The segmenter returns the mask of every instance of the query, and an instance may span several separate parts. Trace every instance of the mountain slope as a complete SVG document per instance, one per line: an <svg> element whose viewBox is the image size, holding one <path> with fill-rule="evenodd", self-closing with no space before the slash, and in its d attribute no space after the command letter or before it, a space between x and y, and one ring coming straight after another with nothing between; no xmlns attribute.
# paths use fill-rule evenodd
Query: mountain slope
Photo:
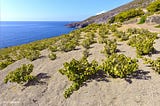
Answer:
<svg viewBox="0 0 160 106"><path fill-rule="evenodd" d="M1 91L0 100L0 106L59 106L116 106L123 106L125 103L125 106L140 106L138 105L145 106L159 106L160 102L160 86L159 81L160 83L160 78L159 74L155 73L151 68L146 65L145 66L140 58L138 64L140 65L139 70L140 70L131 80L132 83L129 83L123 79L114 79L106 77L102 78L96 78L87 82L86 86L82 86L79 90L74 92L68 99L65 99L63 95L64 90L72 83L68 80L66 76L61 75L58 71L63 65L66 61L69 62L72 58L81 59L84 48L82 46L78 46L77 49L69 52L56 52L57 56L57 59L53 61L48 58L49 53L48 49L41 51L41 58L38 59L32 62L26 59L22 59L10 65L3 70L0 70L0 93ZM37 83L36 81L31 83L26 86L21 87L20 85L11 83L3 84L3 80L8 73L24 64L31 64L31 62L34 66L34 70L33 75L37 75L39 80ZM89 61L95 60L99 62L106 58L104 54L100 52L103 50L104 45L96 43L91 45L91 47L89 50L90 54L88 58ZM136 53L135 48L128 46L126 41L122 42L117 42L118 49L120 50L119 54L123 54L129 57L134 58L136 57ZM160 45L159 47L160 38L155 41L154 47L155 47L157 51L160 51ZM160 30L156 29L153 25L147 25L149 30L160 32ZM156 54L154 54L149 58L155 59L160 56L160 52ZM139 29L144 27L136 24ZM134 28L135 26L133 25L129 28ZM95 39L99 36L97 33ZM123 26L121 29L125 29ZM81 33L83 35L86 33ZM84 36L80 37L84 38Z"/></svg>
<svg viewBox="0 0 160 106"><path fill-rule="evenodd" d="M113 17L114 16L119 13L130 9L135 8L145 7L153 1L156 1L154 0L135 0L127 4L121 6L112 10L99 15L93 16L81 22L72 23L67 25L69 27L81 28L93 23L105 23L108 19Z"/></svg>

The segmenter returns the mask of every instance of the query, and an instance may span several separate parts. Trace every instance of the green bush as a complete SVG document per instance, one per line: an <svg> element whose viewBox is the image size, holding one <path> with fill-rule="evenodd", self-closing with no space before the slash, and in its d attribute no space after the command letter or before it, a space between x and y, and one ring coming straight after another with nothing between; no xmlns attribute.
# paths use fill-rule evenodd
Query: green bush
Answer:
<svg viewBox="0 0 160 106"><path fill-rule="evenodd" d="M92 39L86 38L88 39L83 40L82 44L81 44L84 48L89 49L91 44L95 43L94 42L94 40Z"/></svg>
<svg viewBox="0 0 160 106"><path fill-rule="evenodd" d="M147 16L143 15L145 16L141 16L140 21L139 20L138 24L142 24L145 23Z"/></svg>
<svg viewBox="0 0 160 106"><path fill-rule="evenodd" d="M70 42L65 43L67 44L62 45L59 47L61 51L68 52L74 50L76 48L77 44Z"/></svg>
<svg viewBox="0 0 160 106"><path fill-rule="evenodd" d="M132 39L131 37L128 43L128 45L133 46L131 47L136 47L136 51L138 56L139 56L151 53L154 51L154 46L153 48L154 40L152 39L146 38L141 36L141 35L137 36L133 36Z"/></svg>
<svg viewBox="0 0 160 106"><path fill-rule="evenodd" d="M135 34L129 39L128 44L129 45L133 47L136 47L136 51L138 56L149 54L153 52L154 52L154 46L153 48L154 41L157 37L157 34L156 33L152 33L147 30L141 29L132 29L134 30L129 29L128 32L132 33L130 34Z"/></svg>
<svg viewBox="0 0 160 106"><path fill-rule="evenodd" d="M76 47L77 45L78 47L79 42L78 44L79 37L77 36L71 35L73 34L67 34L69 35L64 35L60 40L58 44L57 43L58 50L62 51L67 52L74 50Z"/></svg>
<svg viewBox="0 0 160 106"><path fill-rule="evenodd" d="M99 36L103 37L101 38L106 38L109 33L109 28L104 25L103 24L100 28L99 26Z"/></svg>
<svg viewBox="0 0 160 106"><path fill-rule="evenodd" d="M155 12L160 11L160 0L156 0L156 1L151 3L147 8L148 11L151 12Z"/></svg>
<svg viewBox="0 0 160 106"><path fill-rule="evenodd" d="M97 75L100 73L98 72L104 71L106 74L115 78L124 78L136 71L138 67L137 60L129 58L124 55L120 54L121 55L115 54L109 55L100 67L98 64L99 63L94 60L90 63L88 61L86 57L81 58L83 59L77 60L73 59L71 62L67 62L63 64L64 66L65 67L59 70L59 71L62 75L66 75L67 76L69 81L72 81L72 85L68 88L66 89L64 93L64 97L66 98L70 97L71 94L75 91L79 89L88 79L93 78Z"/></svg>
<svg viewBox="0 0 160 106"><path fill-rule="evenodd" d="M5 83L10 82L14 82L20 84L22 84L32 80L36 78L35 76L30 75L33 70L33 67L35 67L31 64L25 65L27 64L23 64L21 67L16 69L17 70L12 71L5 77L4 81Z"/></svg>
<svg viewBox="0 0 160 106"><path fill-rule="evenodd" d="M112 32L116 32L117 30L117 26L115 25L110 25L108 26L111 31Z"/></svg>
<svg viewBox="0 0 160 106"><path fill-rule="evenodd" d="M57 54L52 53L47 56L52 60L55 60L57 56L55 55Z"/></svg>
<svg viewBox="0 0 160 106"><path fill-rule="evenodd" d="M40 51L36 50L27 50L25 56L25 58L29 59L31 61L38 59L40 55Z"/></svg>
<svg viewBox="0 0 160 106"><path fill-rule="evenodd" d="M122 12L115 16L115 22L123 22L135 17L139 16L144 15L144 13L142 9L132 9Z"/></svg>
<svg viewBox="0 0 160 106"><path fill-rule="evenodd" d="M106 56L116 53L117 47L117 45L116 40L112 40L114 41L107 39L105 42L104 50L102 51Z"/></svg>
<svg viewBox="0 0 160 106"><path fill-rule="evenodd" d="M109 56L103 63L101 67L102 67L102 70L104 70L106 74L114 78L120 77L118 78L123 78L130 74L131 74L137 70L138 68L137 60L133 59L130 58L125 56L126 55L120 54L121 55L117 54L112 54L114 55Z"/></svg>
<svg viewBox="0 0 160 106"><path fill-rule="evenodd" d="M145 29L133 28L132 30L130 27L127 31L127 33L131 34L134 35L132 34L136 35L138 35L136 34L143 36L141 37L146 37L150 39L157 39L158 37L157 38L157 33L150 32L149 30ZM139 37L140 37L140 36L139 35Z"/></svg>
<svg viewBox="0 0 160 106"><path fill-rule="evenodd" d="M4 69L5 68L9 65L13 63L15 61L11 58L9 57L3 61L0 62L0 70Z"/></svg>
<svg viewBox="0 0 160 106"><path fill-rule="evenodd" d="M145 64L150 64L153 70L154 70L160 74L160 58L159 56L156 60L152 60L147 58L143 58L143 59L145 62Z"/></svg>
<svg viewBox="0 0 160 106"><path fill-rule="evenodd" d="M129 34L126 33L122 31L116 31L113 35L117 37L120 41L125 41L129 39Z"/></svg>
<svg viewBox="0 0 160 106"><path fill-rule="evenodd" d="M0 70L1 70L7 67L9 65L5 62L0 62Z"/></svg>
<svg viewBox="0 0 160 106"><path fill-rule="evenodd" d="M57 47L58 46L49 46L49 50L52 52L56 52L58 50Z"/></svg>
<svg viewBox="0 0 160 106"><path fill-rule="evenodd" d="M136 46L136 51L138 55L139 56L149 54L153 52L154 50L154 46L153 48L154 41L149 39L145 40L146 39L142 40L142 42L137 43Z"/></svg>
<svg viewBox="0 0 160 106"><path fill-rule="evenodd" d="M82 86L83 83L88 80L91 76L96 74L98 70L98 63L96 61L92 61L90 64L86 58L82 58L82 59L78 61L78 60L73 59L72 61L68 63L69 62L64 63L64 68L59 70L59 71L62 75L66 75L67 76L69 80L73 82L71 86L67 89L65 90L64 95L65 98L68 98L73 92L74 91L78 90L80 86Z"/></svg>

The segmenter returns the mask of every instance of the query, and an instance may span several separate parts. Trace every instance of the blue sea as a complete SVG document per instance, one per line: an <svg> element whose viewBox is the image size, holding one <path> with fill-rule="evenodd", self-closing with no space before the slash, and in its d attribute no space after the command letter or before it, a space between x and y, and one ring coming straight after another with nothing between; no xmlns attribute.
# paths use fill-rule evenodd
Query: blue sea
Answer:
<svg viewBox="0 0 160 106"><path fill-rule="evenodd" d="M7 22L1 21L0 24L0 48L3 48L13 46L24 44L38 40L39 40L56 36L60 36L59 35L68 33L73 30L75 29L73 28L69 28L64 25L68 24L73 22L69 21L71 22L53 21L23 21L13 22L9 21Z"/></svg>

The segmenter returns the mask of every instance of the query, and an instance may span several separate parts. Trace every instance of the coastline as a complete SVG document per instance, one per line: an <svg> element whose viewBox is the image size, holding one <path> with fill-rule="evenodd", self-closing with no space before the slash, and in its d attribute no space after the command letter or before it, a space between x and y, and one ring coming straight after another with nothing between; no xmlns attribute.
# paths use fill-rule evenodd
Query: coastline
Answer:
<svg viewBox="0 0 160 106"><path fill-rule="evenodd" d="M13 46L30 43L31 42L48 38L51 38L55 36L59 36L63 34L66 34L74 30L76 28L67 28L65 25L71 22L75 22L73 21L2 21L0 25L0 29L1 29L0 33L1 37L0 42L0 48L4 48L8 47Z"/></svg>

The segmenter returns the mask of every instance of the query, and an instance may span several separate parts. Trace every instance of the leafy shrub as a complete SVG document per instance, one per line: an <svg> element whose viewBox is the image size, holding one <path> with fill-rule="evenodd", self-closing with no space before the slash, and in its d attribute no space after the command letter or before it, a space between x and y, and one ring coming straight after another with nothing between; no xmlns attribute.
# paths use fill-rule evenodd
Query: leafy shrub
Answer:
<svg viewBox="0 0 160 106"><path fill-rule="evenodd" d="M107 39L105 42L104 50L102 51L105 55L106 53L106 56L110 55L114 53L116 53L117 47L117 45L116 40L112 40L114 41Z"/></svg>
<svg viewBox="0 0 160 106"><path fill-rule="evenodd" d="M152 39L147 38L143 37L140 35L138 36L134 36L129 40L128 44L133 47L136 47L136 51L138 56L139 56L147 54L152 53L154 49L153 44L154 44L154 40Z"/></svg>
<svg viewBox="0 0 160 106"><path fill-rule="evenodd" d="M111 31L112 32L116 32L117 30L117 26L115 25L110 25L108 26Z"/></svg>
<svg viewBox="0 0 160 106"><path fill-rule="evenodd" d="M86 35L87 38L91 40L93 40L95 36L95 33L91 32L88 32Z"/></svg>
<svg viewBox="0 0 160 106"><path fill-rule="evenodd" d="M75 91L79 89L84 83L85 82L89 79L95 77L98 73L100 71L104 71L106 74L115 78L120 77L118 78L123 78L130 74L131 74L136 71L138 67L137 60L129 58L124 55L120 54L121 55L115 54L111 54L113 55L108 56L106 60L105 60L101 66L99 66L97 62L94 59L90 64L88 61L86 57L81 58L83 59L77 60L73 59L71 62L67 62L63 64L64 66L64 68L59 70L59 71L62 75L66 75L67 76L69 81L72 81L72 85L68 88L66 89L64 93L64 97L66 98L70 97L71 94Z"/></svg>
<svg viewBox="0 0 160 106"><path fill-rule="evenodd" d="M49 50L53 52L56 52L58 50L57 47L58 46L49 46Z"/></svg>
<svg viewBox="0 0 160 106"><path fill-rule="evenodd" d="M38 59L40 55L40 51L36 50L28 50L25 55L25 58L29 59L31 61Z"/></svg>
<svg viewBox="0 0 160 106"><path fill-rule="evenodd" d="M99 36L98 39L98 43L100 44L107 43L105 42L109 39L108 38L104 38Z"/></svg>
<svg viewBox="0 0 160 106"><path fill-rule="evenodd" d="M132 36L129 40L127 44L130 46L135 47L137 46L135 45L141 41L139 40L140 41L136 40L140 38L137 38L137 36Z"/></svg>
<svg viewBox="0 0 160 106"><path fill-rule="evenodd" d="M123 22L135 17L143 15L144 13L142 9L132 9L122 12L115 16L115 22Z"/></svg>
<svg viewBox="0 0 160 106"><path fill-rule="evenodd" d="M152 60L147 58L143 58L143 59L145 62L145 64L150 64L153 70L154 70L160 74L160 57L155 60Z"/></svg>
<svg viewBox="0 0 160 106"><path fill-rule="evenodd" d="M118 39L119 38L120 41L125 41L129 39L129 34L124 33L126 32L121 31L117 31L114 33L114 37L115 35Z"/></svg>
<svg viewBox="0 0 160 106"><path fill-rule="evenodd" d="M0 70L1 70L7 67L9 65L5 62L0 62Z"/></svg>
<svg viewBox="0 0 160 106"><path fill-rule="evenodd" d="M153 48L154 41L149 39L145 40L143 40L143 41L136 44L136 50L137 54L141 56L142 55L148 54L153 52L154 50L154 46Z"/></svg>
<svg viewBox="0 0 160 106"><path fill-rule="evenodd" d="M74 50L76 47L78 45L72 42L68 42L65 44L60 46L60 50L66 52L68 52Z"/></svg>
<svg viewBox="0 0 160 106"><path fill-rule="evenodd" d="M67 35L67 34L63 36L60 40L58 46L57 44L58 50L62 51L67 52L74 50L79 43L78 42L79 37L74 37L74 35L70 34Z"/></svg>
<svg viewBox="0 0 160 106"><path fill-rule="evenodd" d="M127 31L128 33L133 34L138 34L142 36L142 37L146 37L151 39L155 39L158 38L157 35L157 33L155 33L151 32L146 29L132 28L134 29L129 28Z"/></svg>
<svg viewBox="0 0 160 106"><path fill-rule="evenodd" d="M9 54L4 54L0 55L0 60L4 60L10 58Z"/></svg>
<svg viewBox="0 0 160 106"><path fill-rule="evenodd" d="M139 29L135 28L128 28L127 31L127 33L134 34L138 34L139 32L138 33Z"/></svg>
<svg viewBox="0 0 160 106"><path fill-rule="evenodd" d="M160 0L156 0L156 1L151 3L147 8L147 9L149 12L153 12L160 11Z"/></svg>
<svg viewBox="0 0 160 106"><path fill-rule="evenodd" d="M97 24L93 23L95 24L90 24L87 26L83 28L80 28L79 31L81 32L85 32L86 33L91 32L91 31L95 33L100 26L101 28L101 24Z"/></svg>
<svg viewBox="0 0 160 106"><path fill-rule="evenodd" d="M104 25L102 25L99 29L99 36L104 37L102 38L108 37L105 35L109 34L109 29Z"/></svg>
<svg viewBox="0 0 160 106"><path fill-rule="evenodd" d="M33 71L33 65L31 64L25 65L27 64L23 64L21 67L16 69L17 70L12 71L5 77L4 81L5 83L10 82L14 82L20 84L22 84L31 80L35 79L36 77L29 74Z"/></svg>
<svg viewBox="0 0 160 106"><path fill-rule="evenodd" d="M133 59L130 58L125 56L126 55L120 54L121 55L117 54L112 54L114 55L109 56L104 62L101 67L102 67L102 70L104 70L106 74L114 78L118 78L116 77L123 78L127 76L127 75L131 74L136 71L138 67L137 60Z"/></svg>
<svg viewBox="0 0 160 106"><path fill-rule="evenodd" d="M86 58L82 58L82 59L78 61L78 60L73 59L72 61L68 63L69 62L64 63L64 68L59 70L59 71L62 75L66 75L67 76L69 80L73 82L71 86L67 89L65 90L64 95L65 98L68 98L73 92L74 91L78 90L80 86L82 86L83 83L91 77L89 76L95 75L97 73L98 69L98 63L96 61L92 61L90 64Z"/></svg>
<svg viewBox="0 0 160 106"><path fill-rule="evenodd" d="M0 62L0 70L4 69L5 68L9 65L13 63L15 61L11 58L9 57L5 60Z"/></svg>
<svg viewBox="0 0 160 106"><path fill-rule="evenodd" d="M83 40L82 45L84 48L89 49L91 44L95 43L94 42L94 40L92 39L86 38L88 39Z"/></svg>
<svg viewBox="0 0 160 106"><path fill-rule="evenodd" d="M128 42L128 46L129 45L133 47L136 47L136 51L138 56L149 54L153 52L154 52L154 46L153 48L154 41L157 37L157 34L156 33L152 33L147 30L133 29L132 31L131 29L127 31L130 32L133 34L136 34L130 38Z"/></svg>
<svg viewBox="0 0 160 106"><path fill-rule="evenodd" d="M55 55L57 54L52 53L47 56L52 60L55 60L57 56Z"/></svg>
<svg viewBox="0 0 160 106"><path fill-rule="evenodd" d="M142 17L141 15L140 22L139 20L138 24L142 24L145 23L147 16L143 15Z"/></svg>

